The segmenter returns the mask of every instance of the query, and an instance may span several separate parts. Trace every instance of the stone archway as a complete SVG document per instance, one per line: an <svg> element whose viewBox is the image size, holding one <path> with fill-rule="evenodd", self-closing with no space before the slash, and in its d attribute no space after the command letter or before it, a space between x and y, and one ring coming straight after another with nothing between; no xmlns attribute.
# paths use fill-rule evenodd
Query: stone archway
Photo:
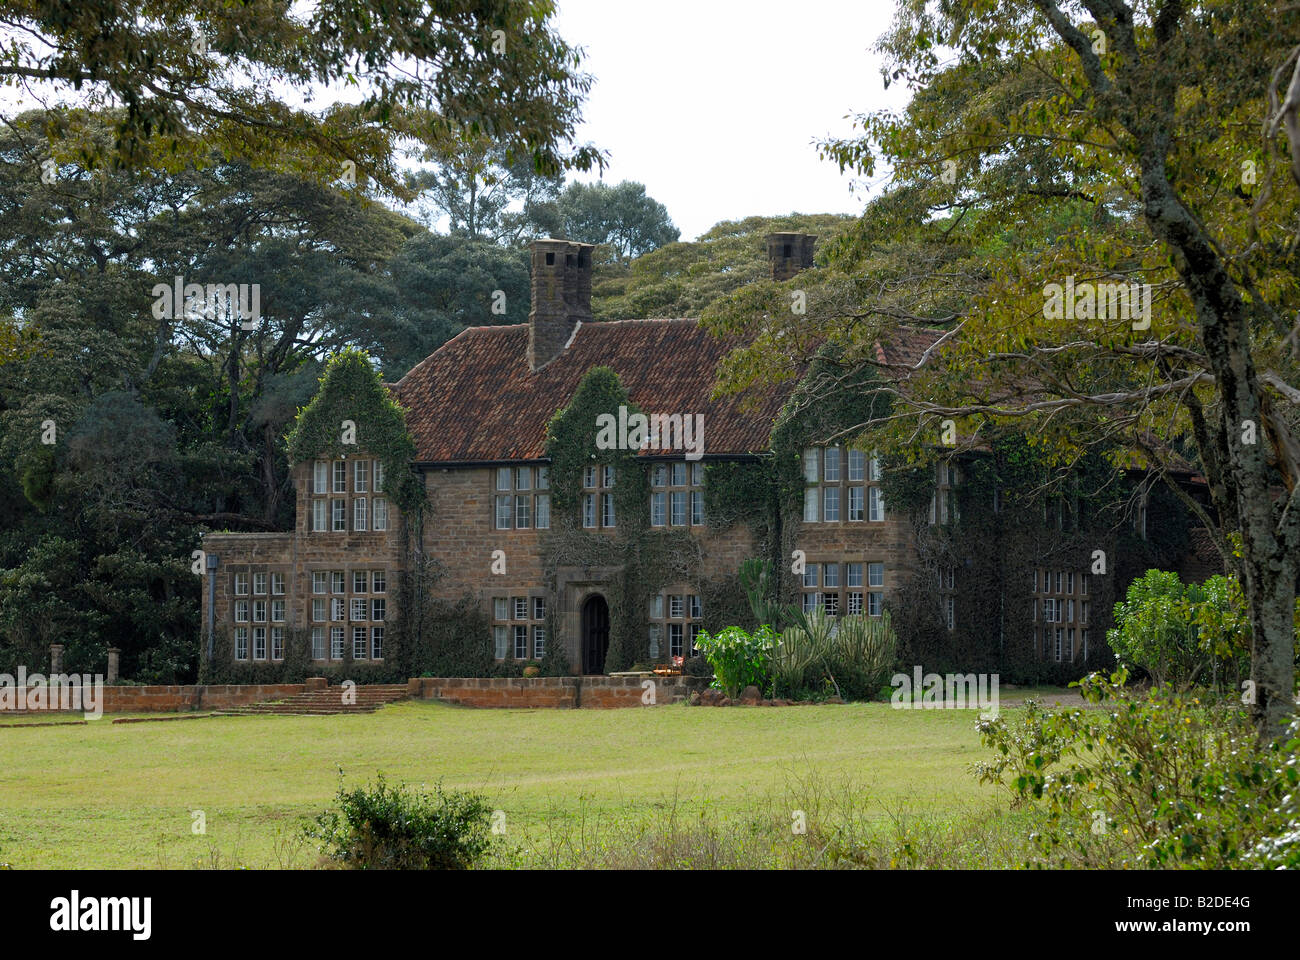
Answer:
<svg viewBox="0 0 1300 960"><path fill-rule="evenodd" d="M589 596L583 604L581 614L581 630L582 674L587 675L603 675L605 671L605 662L610 640L609 629L610 621L608 604L603 596L597 593Z"/></svg>

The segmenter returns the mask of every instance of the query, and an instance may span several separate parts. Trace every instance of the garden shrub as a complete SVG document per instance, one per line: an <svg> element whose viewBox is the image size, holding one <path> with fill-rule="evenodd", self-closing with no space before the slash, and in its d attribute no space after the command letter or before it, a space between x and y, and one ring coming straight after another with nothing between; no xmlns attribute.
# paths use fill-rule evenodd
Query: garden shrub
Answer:
<svg viewBox="0 0 1300 960"><path fill-rule="evenodd" d="M484 798L474 794L445 791L436 783L432 794L413 791L403 785L388 787L381 773L373 787L359 787L348 792L340 782L337 798L338 810L326 810L303 829L308 838L320 842L320 850L332 860L352 869L469 869L489 850L491 808Z"/></svg>
<svg viewBox="0 0 1300 960"><path fill-rule="evenodd" d="M721 689L730 697L735 698L746 686L754 685L765 694L771 691L772 679L770 667L772 656L779 638L770 627L763 625L751 634L736 626L728 627L713 635L703 632L696 636L695 644L704 654L715 674L714 686Z"/></svg>
<svg viewBox="0 0 1300 960"><path fill-rule="evenodd" d="M1176 573L1152 569L1130 584L1125 599L1114 605L1115 626L1107 634L1107 641L1126 670L1137 668L1147 672L1157 685L1169 683L1184 687L1227 680L1236 688L1250 671L1251 626L1241 585L1235 577L1216 575L1202 584L1183 584ZM1297 605L1297 645L1300 650L1300 601Z"/></svg>
<svg viewBox="0 0 1300 960"><path fill-rule="evenodd" d="M881 617L848 616L840 617L831 639L831 666L843 698L853 700L871 700L887 682L893 671L897 653L897 636L893 629L888 611L883 611Z"/></svg>
<svg viewBox="0 0 1300 960"><path fill-rule="evenodd" d="M1300 743L1295 727L1287 737L1260 746L1246 710L1238 703L1209 701L1163 687L1145 697L1125 691L1123 670L1108 679L1094 673L1079 684L1085 697L1108 708L1045 712L1031 699L1023 711L978 721L982 741L998 752L996 759L976 765L980 781L1007 786L1016 804L1035 804L1042 820L1030 839L1043 860L1029 865L1098 868L1242 868L1300 860L1295 794L1300 777L1296 758Z"/></svg>
<svg viewBox="0 0 1300 960"><path fill-rule="evenodd" d="M776 686L781 695L802 697L810 692L816 693L829 687L844 699L867 700L876 696L891 674L897 654L897 638L887 611L880 618L857 616L829 617L821 606L808 613L791 608L788 615L796 624L784 631L773 660L773 670Z"/></svg>

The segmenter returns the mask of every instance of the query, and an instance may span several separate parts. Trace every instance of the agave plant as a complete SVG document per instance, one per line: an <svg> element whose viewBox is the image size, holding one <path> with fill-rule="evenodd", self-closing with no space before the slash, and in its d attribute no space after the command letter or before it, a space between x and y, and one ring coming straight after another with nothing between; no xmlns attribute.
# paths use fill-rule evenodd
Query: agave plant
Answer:
<svg viewBox="0 0 1300 960"><path fill-rule="evenodd" d="M782 611L781 606L773 598L775 592L774 588L771 563L765 559L749 558L740 563L738 574L740 582L746 594L751 611L758 625L769 625L775 630L781 630Z"/></svg>
<svg viewBox="0 0 1300 960"><path fill-rule="evenodd" d="M782 633L781 642L774 654L772 665L774 675L786 689L815 686L824 678L830 681L838 695L843 695L841 681L849 682L850 689L866 697L884 684L894 664L898 641L886 610L880 617L847 616L831 618L820 605L810 612L788 607L787 616L794 624Z"/></svg>
<svg viewBox="0 0 1300 960"><path fill-rule="evenodd" d="M783 631L781 640L773 659L773 672L787 690L792 690L815 684L826 674L835 683L829 663L835 626L835 619L828 616L820 605L810 613L791 607L787 608L786 617L795 624Z"/></svg>

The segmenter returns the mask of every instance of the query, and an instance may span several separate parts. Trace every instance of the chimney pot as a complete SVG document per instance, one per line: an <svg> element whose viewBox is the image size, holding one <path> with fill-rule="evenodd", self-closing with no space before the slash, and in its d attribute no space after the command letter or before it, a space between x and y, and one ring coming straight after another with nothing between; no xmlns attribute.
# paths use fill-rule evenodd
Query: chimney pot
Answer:
<svg viewBox="0 0 1300 960"><path fill-rule="evenodd" d="M783 232L767 235L767 251L772 277L779 282L790 279L802 270L812 266L814 247L816 236L797 232Z"/></svg>
<svg viewBox="0 0 1300 960"><path fill-rule="evenodd" d="M529 317L528 361L531 370L536 371L562 352L580 323L591 320L591 281L593 245L549 238L534 240L531 250L531 306Z"/></svg>

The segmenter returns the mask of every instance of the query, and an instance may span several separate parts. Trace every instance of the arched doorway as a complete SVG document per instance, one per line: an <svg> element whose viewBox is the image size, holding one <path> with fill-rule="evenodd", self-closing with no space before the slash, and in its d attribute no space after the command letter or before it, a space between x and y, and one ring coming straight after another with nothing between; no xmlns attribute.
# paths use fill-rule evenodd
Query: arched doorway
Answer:
<svg viewBox="0 0 1300 960"><path fill-rule="evenodd" d="M582 650L582 671L584 675L604 674L606 656L609 644L609 610L605 598L597 593L587 599L582 607L581 622Z"/></svg>

